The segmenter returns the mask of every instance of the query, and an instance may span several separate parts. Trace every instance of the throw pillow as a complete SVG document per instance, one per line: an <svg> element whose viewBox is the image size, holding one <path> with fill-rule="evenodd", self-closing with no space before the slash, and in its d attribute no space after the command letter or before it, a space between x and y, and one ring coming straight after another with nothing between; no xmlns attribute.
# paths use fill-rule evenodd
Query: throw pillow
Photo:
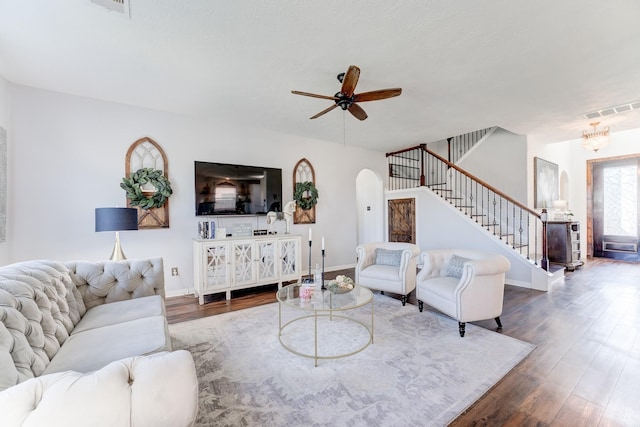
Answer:
<svg viewBox="0 0 640 427"><path fill-rule="evenodd" d="M470 261L470 259L458 256L457 255L453 255L450 260L447 269L446 275L449 277L461 278L463 270L464 264L468 261Z"/></svg>
<svg viewBox="0 0 640 427"><path fill-rule="evenodd" d="M382 265L397 266L399 267L401 263L402 250L392 250L377 248L376 251L376 255L375 264Z"/></svg>

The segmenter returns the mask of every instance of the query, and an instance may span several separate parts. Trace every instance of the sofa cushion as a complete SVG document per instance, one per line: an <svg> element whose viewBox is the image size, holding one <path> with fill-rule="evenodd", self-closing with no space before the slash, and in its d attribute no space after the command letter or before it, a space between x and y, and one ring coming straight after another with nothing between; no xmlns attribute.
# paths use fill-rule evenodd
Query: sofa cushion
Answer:
<svg viewBox="0 0 640 427"><path fill-rule="evenodd" d="M165 316L165 312L164 303L162 297L158 295L143 297L96 306L88 311L72 332L72 335L88 330L153 316Z"/></svg>
<svg viewBox="0 0 640 427"><path fill-rule="evenodd" d="M417 283L419 299L427 301L444 313L452 317L456 317L456 299L454 295L459 282L458 278L442 276L444 277L436 277Z"/></svg>
<svg viewBox="0 0 640 427"><path fill-rule="evenodd" d="M154 295L160 295L164 297L164 282L163 261L161 257L139 260L111 261L96 262L76 261L65 263L70 272L70 276L82 298L87 309L89 309L102 304Z"/></svg>
<svg viewBox="0 0 640 427"><path fill-rule="evenodd" d="M171 350L171 346L168 336L166 318L162 316L152 316L112 325L87 330L70 336L46 368L44 374L69 370L81 372L89 372L100 368L113 361L129 357Z"/></svg>
<svg viewBox="0 0 640 427"><path fill-rule="evenodd" d="M12 386L20 382L21 378L18 368L15 366L12 354L15 345L26 347L30 349L25 340L17 343L4 323L0 323L0 390L2 390ZM31 369L27 369L28 374L22 376L22 380L33 377ZM0 317L2 317L2 313L0 311ZM42 370L44 370L44 366L42 366Z"/></svg>
<svg viewBox="0 0 640 427"><path fill-rule="evenodd" d="M447 267L447 271L446 276L460 279L462 276L464 265L467 261L470 261L470 259L462 257L456 255L452 255Z"/></svg>
<svg viewBox="0 0 640 427"><path fill-rule="evenodd" d="M376 248L375 253L375 265L386 265L398 267L401 265L401 261L403 250L392 250L380 248Z"/></svg>
<svg viewBox="0 0 640 427"><path fill-rule="evenodd" d="M399 269L396 267L388 265L381 265L375 264L367 267L361 270L359 277L361 280L365 278L371 279L375 279L393 281L397 281L399 278Z"/></svg>
<svg viewBox="0 0 640 427"><path fill-rule="evenodd" d="M183 349L175 352L134 357L112 363L93 373L63 372L46 375L26 381L0 393L0 411L3 427L21 426L114 426L125 427L129 426L180 427L191 426L196 418L198 387L195 369L191 354Z"/></svg>

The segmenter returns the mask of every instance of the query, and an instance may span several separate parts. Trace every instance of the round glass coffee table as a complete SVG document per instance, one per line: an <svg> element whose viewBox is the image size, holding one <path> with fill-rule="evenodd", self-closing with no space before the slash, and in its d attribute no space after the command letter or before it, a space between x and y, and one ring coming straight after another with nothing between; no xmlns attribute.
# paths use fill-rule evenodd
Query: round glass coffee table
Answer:
<svg viewBox="0 0 640 427"><path fill-rule="evenodd" d="M335 359L353 355L363 350L373 343L374 335L374 314L373 293L367 288L356 285L353 290L345 293L336 293L322 289L319 285L297 283L288 285L277 291L276 297L279 303L279 340L283 347L292 353L300 356L314 359L316 367L320 359ZM370 314L356 309L363 308L370 305ZM283 308L287 317L283 317Z"/></svg>

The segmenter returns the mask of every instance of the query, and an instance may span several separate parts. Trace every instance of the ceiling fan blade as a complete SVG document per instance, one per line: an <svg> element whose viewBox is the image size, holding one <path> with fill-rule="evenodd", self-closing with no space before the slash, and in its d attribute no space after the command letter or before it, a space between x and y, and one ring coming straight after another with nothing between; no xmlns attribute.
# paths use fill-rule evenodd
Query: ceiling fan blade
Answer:
<svg viewBox="0 0 640 427"><path fill-rule="evenodd" d="M314 119L319 117L325 114L334 109L339 105L335 104L326 109L311 117L310 118L310 119Z"/></svg>
<svg viewBox="0 0 640 427"><path fill-rule="evenodd" d="M359 78L360 70L357 66L351 65L348 70L345 74L343 78L341 90L340 92L347 97L351 97L353 94Z"/></svg>
<svg viewBox="0 0 640 427"><path fill-rule="evenodd" d="M398 96L402 93L402 88L392 88L390 89L385 89L362 93L354 95L354 102L364 102L369 101L380 100Z"/></svg>
<svg viewBox="0 0 640 427"><path fill-rule="evenodd" d="M292 94L300 95L305 96L318 98L332 100L334 101L339 99L338 98L334 96L329 96L321 95L310 93L291 90Z"/></svg>
<svg viewBox="0 0 640 427"><path fill-rule="evenodd" d="M361 107L354 103L348 107L348 111L355 117L360 120L364 120L368 117L366 113Z"/></svg>

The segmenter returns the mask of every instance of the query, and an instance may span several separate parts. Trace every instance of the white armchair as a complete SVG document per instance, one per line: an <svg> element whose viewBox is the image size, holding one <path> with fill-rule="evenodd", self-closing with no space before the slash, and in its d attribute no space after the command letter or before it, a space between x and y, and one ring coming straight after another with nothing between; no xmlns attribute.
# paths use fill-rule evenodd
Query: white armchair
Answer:
<svg viewBox="0 0 640 427"><path fill-rule="evenodd" d="M424 251L420 256L423 267L417 275L417 295L419 310L423 311L424 303L459 321L459 335L464 338L466 322L494 318L499 328L502 328L500 317L503 305L505 274L510 268L510 263L503 255L473 250L459 249Z"/></svg>
<svg viewBox="0 0 640 427"><path fill-rule="evenodd" d="M402 298L402 305L406 305L407 297L416 287L416 262L420 251L418 246L410 243L390 242L376 242L359 245L356 249L358 260L355 270L355 280L356 284L372 289L400 294Z"/></svg>

